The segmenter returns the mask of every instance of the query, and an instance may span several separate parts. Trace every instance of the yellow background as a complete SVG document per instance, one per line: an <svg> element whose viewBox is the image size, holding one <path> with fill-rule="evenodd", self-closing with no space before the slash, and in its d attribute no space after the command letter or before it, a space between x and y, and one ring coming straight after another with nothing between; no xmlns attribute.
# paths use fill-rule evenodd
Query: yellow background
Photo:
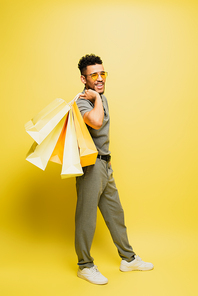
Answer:
<svg viewBox="0 0 198 296"><path fill-rule="evenodd" d="M46 295L50 296L75 295L152 295L156 296L179 295L197 295L198 236L197 195L198 141L197 137L198 119L198 89L197 85L198 71L198 6L196 1L120 1L63 1L57 0L13 1L2 1L0 11L1 57L1 138L0 257L0 295L5 296ZM108 231L99 212L97 228L92 249L92 254L99 269L109 280L109 285L100 287L90 284L76 277L77 268L74 247L74 221L76 196L74 179L61 180L60 176L61 166L50 162L44 173L24 159L33 141L25 132L24 124L58 96L69 102L82 89L77 64L81 56L88 53L94 53L102 57L108 76L105 93L108 98L111 116L111 142L112 162L115 178L124 210L129 239L135 251L145 260L153 262L155 269L151 272L141 272L122 273L118 270L120 261Z"/></svg>

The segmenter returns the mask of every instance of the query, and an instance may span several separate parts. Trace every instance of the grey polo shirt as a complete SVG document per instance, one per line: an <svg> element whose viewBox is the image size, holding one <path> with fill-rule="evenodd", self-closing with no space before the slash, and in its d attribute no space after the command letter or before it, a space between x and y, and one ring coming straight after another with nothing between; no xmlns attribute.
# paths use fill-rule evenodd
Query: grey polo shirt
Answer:
<svg viewBox="0 0 198 296"><path fill-rule="evenodd" d="M101 95L104 111L104 116L103 123L100 129L97 130L87 125L89 131L92 137L98 151L99 156L100 155L106 155L110 154L109 147L109 127L110 123L109 110L107 100L105 96ZM76 102L81 113L82 117L83 117L85 113L90 111L94 108L94 104L91 101L81 98L76 101Z"/></svg>

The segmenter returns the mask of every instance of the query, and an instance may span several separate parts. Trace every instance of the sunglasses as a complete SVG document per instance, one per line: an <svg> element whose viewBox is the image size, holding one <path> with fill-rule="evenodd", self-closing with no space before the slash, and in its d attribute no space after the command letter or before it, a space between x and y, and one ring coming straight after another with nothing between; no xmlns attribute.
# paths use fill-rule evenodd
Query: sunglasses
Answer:
<svg viewBox="0 0 198 296"><path fill-rule="evenodd" d="M104 71L102 72L97 73L97 72L91 74L85 75L82 76L91 76L91 77L95 82L97 80L100 75L102 79L105 80L108 74L107 72Z"/></svg>

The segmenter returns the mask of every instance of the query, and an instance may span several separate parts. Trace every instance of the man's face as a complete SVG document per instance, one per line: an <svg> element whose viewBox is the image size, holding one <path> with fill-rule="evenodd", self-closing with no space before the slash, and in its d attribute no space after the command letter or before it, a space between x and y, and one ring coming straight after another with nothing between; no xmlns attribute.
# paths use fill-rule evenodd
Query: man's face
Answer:
<svg viewBox="0 0 198 296"><path fill-rule="evenodd" d="M86 89L90 89L94 90L100 94L103 94L104 92L106 79L103 79L99 74L96 81L94 81L90 75L91 74L96 73L101 74L99 73L104 72L104 68L102 64L94 64L96 65L91 65L87 66L86 70L82 73L85 75L81 75L81 80L85 85Z"/></svg>

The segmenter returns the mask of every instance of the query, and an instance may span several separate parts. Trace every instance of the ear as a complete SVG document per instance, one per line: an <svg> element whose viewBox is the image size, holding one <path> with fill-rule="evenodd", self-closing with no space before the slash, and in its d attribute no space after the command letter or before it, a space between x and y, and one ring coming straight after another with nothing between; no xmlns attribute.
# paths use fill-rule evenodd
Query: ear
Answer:
<svg viewBox="0 0 198 296"><path fill-rule="evenodd" d="M84 75L80 75L82 76L80 77L83 84L86 84L86 79Z"/></svg>

